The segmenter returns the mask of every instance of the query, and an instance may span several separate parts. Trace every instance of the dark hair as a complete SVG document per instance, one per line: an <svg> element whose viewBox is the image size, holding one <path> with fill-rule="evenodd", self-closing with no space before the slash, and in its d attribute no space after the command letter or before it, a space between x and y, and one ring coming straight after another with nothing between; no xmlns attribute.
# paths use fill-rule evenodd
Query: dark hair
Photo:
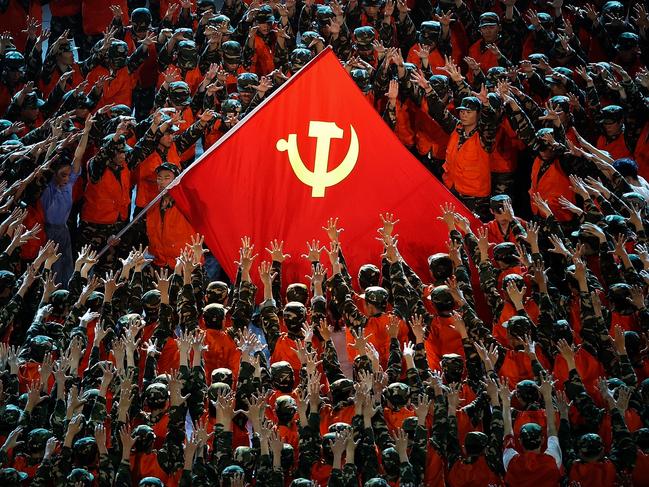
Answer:
<svg viewBox="0 0 649 487"><path fill-rule="evenodd" d="M638 167L637 163L634 159L630 158L623 158L613 161L613 167L624 177L630 177L637 178L638 174Z"/></svg>

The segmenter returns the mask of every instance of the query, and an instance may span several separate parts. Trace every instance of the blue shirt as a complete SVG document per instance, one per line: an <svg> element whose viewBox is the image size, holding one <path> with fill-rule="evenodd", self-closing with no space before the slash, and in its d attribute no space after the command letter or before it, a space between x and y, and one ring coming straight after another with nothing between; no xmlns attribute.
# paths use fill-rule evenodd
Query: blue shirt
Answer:
<svg viewBox="0 0 649 487"><path fill-rule="evenodd" d="M76 181L80 175L80 173L71 172L68 183L63 187L58 187L55 182L54 177L44 190L41 199L45 215L45 223L55 225L66 225L72 206L72 189Z"/></svg>

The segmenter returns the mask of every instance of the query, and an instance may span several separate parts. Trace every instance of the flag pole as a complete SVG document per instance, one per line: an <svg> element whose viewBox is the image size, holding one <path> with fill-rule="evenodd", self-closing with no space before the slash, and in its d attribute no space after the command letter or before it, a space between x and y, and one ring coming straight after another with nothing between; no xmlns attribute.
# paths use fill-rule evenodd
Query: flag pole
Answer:
<svg viewBox="0 0 649 487"><path fill-rule="evenodd" d="M123 228L114 236L119 239L156 204L169 190L179 183L182 178L188 171L201 162L206 155L214 150L228 139L239 127L234 130L230 130L206 151L205 151L185 169L145 207ZM305 71L310 64L314 64L316 60L332 48L327 46L296 73L277 90L267 97L241 120L237 125L241 125L248 120L278 93L295 79L298 73ZM112 246L107 243L97 256L98 259L103 256L109 249Z"/></svg>

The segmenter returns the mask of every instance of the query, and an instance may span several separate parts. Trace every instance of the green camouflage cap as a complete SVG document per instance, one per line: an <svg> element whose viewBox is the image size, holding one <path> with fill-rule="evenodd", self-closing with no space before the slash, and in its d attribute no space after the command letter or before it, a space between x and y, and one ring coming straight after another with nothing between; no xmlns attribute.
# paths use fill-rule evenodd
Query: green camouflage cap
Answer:
<svg viewBox="0 0 649 487"><path fill-rule="evenodd" d="M641 428L633 432L633 437L637 446L645 453L649 452L649 428Z"/></svg>
<svg viewBox="0 0 649 487"><path fill-rule="evenodd" d="M242 49L241 44L236 41L230 40L225 42L221 46L221 50L223 57L224 62L230 64L237 64L241 63Z"/></svg>
<svg viewBox="0 0 649 487"><path fill-rule="evenodd" d="M28 452L33 453L37 453L45 449L45 446L48 439L55 435L51 431L43 428L36 428L27 433L26 444L26 448Z"/></svg>
<svg viewBox="0 0 649 487"><path fill-rule="evenodd" d="M224 34L232 34L235 30L231 26L231 20L227 15L219 14L212 17L208 20L208 25L215 27Z"/></svg>
<svg viewBox="0 0 649 487"><path fill-rule="evenodd" d="M429 79L429 83L438 96L442 98L448 94L450 90L450 85L448 77L444 75L434 74ZM446 253L441 255L447 255Z"/></svg>
<svg viewBox="0 0 649 487"><path fill-rule="evenodd" d="M313 53L307 48L298 47L292 51L289 57L291 68L294 72L298 70L308 63L313 57Z"/></svg>
<svg viewBox="0 0 649 487"><path fill-rule="evenodd" d="M350 74L352 78L358 87L365 93L369 92L372 87L371 81L370 70L357 68L351 70Z"/></svg>
<svg viewBox="0 0 649 487"><path fill-rule="evenodd" d="M156 477L146 477L142 479L141 479L138 485L140 487L164 487L164 485L162 481Z"/></svg>
<svg viewBox="0 0 649 487"><path fill-rule="evenodd" d="M139 425L133 430L132 435L135 440L135 447L136 451L141 452L146 452L152 447L154 442L156 438L156 435L152 427L148 425Z"/></svg>
<svg viewBox="0 0 649 487"><path fill-rule="evenodd" d="M376 40L377 36L376 30L370 26L362 26L354 29L353 36L353 40L357 47L363 49L368 49L372 47L372 43Z"/></svg>
<svg viewBox="0 0 649 487"><path fill-rule="evenodd" d="M390 486L386 480L381 478L372 478L365 482L364 487L390 487Z"/></svg>
<svg viewBox="0 0 649 487"><path fill-rule="evenodd" d="M365 291L365 299L368 303L373 305L380 309L385 309L388 303L389 296L387 291L383 287L377 286L369 286Z"/></svg>
<svg viewBox="0 0 649 487"><path fill-rule="evenodd" d="M53 339L47 336L43 335L37 335L30 340L28 346L28 355L33 361L38 362L42 362L46 354L53 351L57 350L57 347Z"/></svg>
<svg viewBox="0 0 649 487"><path fill-rule="evenodd" d="M331 20L336 16L330 6L322 4L316 5L316 17L317 21L320 26L327 26Z"/></svg>
<svg viewBox="0 0 649 487"><path fill-rule="evenodd" d="M238 75L237 80L237 91L240 93L244 92L247 93L256 93L256 87L259 83L259 77L254 73L245 72Z"/></svg>
<svg viewBox="0 0 649 487"><path fill-rule="evenodd" d="M393 406L397 408L401 408L405 407L408 402L410 394L410 390L409 386L403 383L399 382L395 382L388 385L383 394L384 394L385 399L389 401Z"/></svg>
<svg viewBox="0 0 649 487"><path fill-rule="evenodd" d="M456 108L457 110L480 111L482 107L482 103L480 99L474 96L466 96L461 100L461 104Z"/></svg>
<svg viewBox="0 0 649 487"><path fill-rule="evenodd" d="M275 388L283 392L289 392L292 390L294 382L294 372L289 362L285 361L279 361L271 364L270 369L271 380L274 387Z"/></svg>
<svg viewBox="0 0 649 487"><path fill-rule="evenodd" d="M498 81L503 81L507 79L507 71L505 67L500 66L496 66L488 69L486 75L486 84L487 88L492 88L497 86Z"/></svg>
<svg viewBox="0 0 649 487"><path fill-rule="evenodd" d="M479 28L485 27L489 26L500 25L500 19L497 13L493 12L485 12L479 16Z"/></svg>
<svg viewBox="0 0 649 487"><path fill-rule="evenodd" d="M238 465L230 465L225 467L221 473L222 480L227 481L231 480L234 476L245 475L243 468ZM228 484L229 486L229 481Z"/></svg>
<svg viewBox="0 0 649 487"><path fill-rule="evenodd" d="M189 86L186 82L182 81L176 81L169 84L169 88L168 95L170 101L175 105L184 106L188 106L191 102L191 92Z"/></svg>
<svg viewBox="0 0 649 487"><path fill-rule="evenodd" d="M519 338L523 338L530 333L531 328L531 324L528 318L524 316L514 316L501 325L508 330L511 335Z"/></svg>
<svg viewBox="0 0 649 487"><path fill-rule="evenodd" d="M288 330L293 333L298 334L300 333L301 329L305 322L307 317L307 309L303 303L295 301L291 301L286 304L283 310L282 314L284 322Z"/></svg>
<svg viewBox="0 0 649 487"><path fill-rule="evenodd" d="M153 289L146 292L142 297L142 304L144 308L147 312L154 310L158 311L157 310L160 305L161 301L161 295L160 291L156 289Z"/></svg>
<svg viewBox="0 0 649 487"><path fill-rule="evenodd" d="M338 422L331 424L328 429L328 432L333 433L348 431L352 430L352 426L350 424L343 422Z"/></svg>
<svg viewBox="0 0 649 487"><path fill-rule="evenodd" d="M332 463L333 459L333 455L332 446L336 438L336 434L329 432L322 436L321 447L322 445L322 455L324 459L327 463Z"/></svg>
<svg viewBox="0 0 649 487"><path fill-rule="evenodd" d="M379 285L380 277L380 271L378 267L373 264L365 264L360 267L358 274L358 278L360 287L363 291L364 290L370 287L376 287Z"/></svg>
<svg viewBox="0 0 649 487"><path fill-rule="evenodd" d="M306 285L302 283L291 283L287 288L286 293L286 297L287 301L301 303L305 306L308 300L309 293L308 289Z"/></svg>
<svg viewBox="0 0 649 487"><path fill-rule="evenodd" d="M408 435L409 439L413 439L416 429L418 425L418 420L416 416L409 416L404 419L402 423L401 427L407 435Z"/></svg>
<svg viewBox="0 0 649 487"><path fill-rule="evenodd" d="M488 437L485 433L477 431L471 431L466 434L464 444L466 452L468 456L477 456L482 454L488 443Z"/></svg>
<svg viewBox="0 0 649 487"><path fill-rule="evenodd" d="M285 424L289 422L294 416L297 411L297 405L295 400L292 396L286 395L282 395L277 398L275 404L275 411L280 423Z"/></svg>
<svg viewBox="0 0 649 487"><path fill-rule="evenodd" d="M127 329L131 321L140 320L142 318L140 314L136 313L129 313L124 315L123 315L118 319L117 324L118 329Z"/></svg>
<svg viewBox="0 0 649 487"><path fill-rule="evenodd" d="M520 275L515 273L511 273L506 275L503 279L502 284L502 288L506 290L510 282L513 282L521 292L525 284L524 278Z"/></svg>
<svg viewBox="0 0 649 487"><path fill-rule="evenodd" d="M535 450L541 446L543 434L542 433L542 429L540 425L532 422L524 424L520 429L519 436L521 445L527 450Z"/></svg>
<svg viewBox="0 0 649 487"><path fill-rule="evenodd" d="M82 482L87 485L89 484L91 485L94 481L94 477L88 470L81 468L74 468L67 477L67 481L71 483Z"/></svg>
<svg viewBox="0 0 649 487"><path fill-rule="evenodd" d="M5 54L4 61L4 67L9 71L20 71L25 69L26 65L24 56L20 52L16 51L10 51Z"/></svg>
<svg viewBox="0 0 649 487"><path fill-rule="evenodd" d="M323 37L317 32L313 31L306 31L302 33L301 40L304 46L308 48L313 41L317 39L324 41Z"/></svg>
<svg viewBox="0 0 649 487"><path fill-rule="evenodd" d="M381 455L381 461L384 468L387 473L390 477L394 477L399 475L400 462L400 458L398 453L394 447L389 447L382 450Z"/></svg>
<svg viewBox="0 0 649 487"><path fill-rule="evenodd" d="M233 114L238 115L241 113L242 107L241 102L236 99L225 99L221 105L221 109L222 119L226 121L228 114ZM228 293L226 292L223 303L224 303L228 296ZM223 283L226 287L226 291L228 286Z"/></svg>
<svg viewBox="0 0 649 487"><path fill-rule="evenodd" d="M0 291L5 289L14 287L16 283L16 279L15 274L9 271L4 270L0 272Z"/></svg>
<svg viewBox="0 0 649 487"><path fill-rule="evenodd" d="M431 45L438 42L441 32L441 24L437 21L425 21L421 23L418 35L418 43L425 45Z"/></svg>
<svg viewBox="0 0 649 487"><path fill-rule="evenodd" d="M622 121L624 116L624 110L621 106L617 105L609 105L601 109L600 114L600 122L604 124L610 124Z"/></svg>
<svg viewBox="0 0 649 487"><path fill-rule="evenodd" d="M132 11L130 21L133 28L136 32L144 32L148 30L151 25L152 21L152 14L148 8L137 8Z"/></svg>
<svg viewBox="0 0 649 487"><path fill-rule="evenodd" d="M311 480L310 480L303 478L296 478L298 479L294 479L290 484L289 487L315 487L316 484Z"/></svg>
<svg viewBox="0 0 649 487"><path fill-rule="evenodd" d="M429 269L433 278L436 282L444 281L453 275L453 263L448 253L437 253L428 257L428 263Z"/></svg>
<svg viewBox="0 0 649 487"><path fill-rule="evenodd" d="M354 360L353 365L353 369L354 379L358 381L358 375L360 371L373 372L372 363L370 359L367 355L358 355Z"/></svg>
<svg viewBox="0 0 649 487"><path fill-rule="evenodd" d="M117 40L113 40L110 45L108 49L108 56L112 65L117 68L121 68L125 66L127 62L128 54L128 46L125 41Z"/></svg>
<svg viewBox="0 0 649 487"><path fill-rule="evenodd" d="M349 399L352 395L354 391L354 382L351 380L346 378L342 378L333 382L330 386L330 392L332 397L332 401L334 405L338 404Z"/></svg>
<svg viewBox="0 0 649 487"><path fill-rule="evenodd" d="M288 443L284 443L280 455L280 461L282 469L286 471L290 470L293 466L295 462L295 453L294 449L292 445Z"/></svg>
<svg viewBox="0 0 649 487"><path fill-rule="evenodd" d="M40 98L36 92L31 92L25 96L22 105L20 105L22 109L39 109L44 106L46 102Z"/></svg>
<svg viewBox="0 0 649 487"><path fill-rule="evenodd" d="M211 376L211 383L219 382L223 382L231 387L233 386L233 372L228 368L217 368L212 371Z"/></svg>
<svg viewBox="0 0 649 487"><path fill-rule="evenodd" d="M162 408L166 405L169 395L167 386L164 384L158 383L154 383L149 385L146 389L144 393L144 404L153 409L158 409Z"/></svg>
<svg viewBox="0 0 649 487"><path fill-rule="evenodd" d="M616 283L609 286L609 291L608 296L610 300L612 305L618 310L623 309L629 307L629 301L631 298L631 288L628 284L624 283Z"/></svg>
<svg viewBox="0 0 649 487"><path fill-rule="evenodd" d="M577 449L579 454L582 459L590 459L597 458L604 452L604 444L600 435L593 433L587 433L578 438L577 445Z"/></svg>
<svg viewBox="0 0 649 487"><path fill-rule="evenodd" d="M540 398L537 385L533 380L521 380L516 386L516 397L527 405L532 404L538 402Z"/></svg>
<svg viewBox="0 0 649 487"><path fill-rule="evenodd" d="M209 304L203 308L203 317L205 324L207 328L216 329L221 329L225 318L226 310L222 304L213 303Z"/></svg>
<svg viewBox="0 0 649 487"><path fill-rule="evenodd" d="M19 471L14 468L2 468L0 471L0 483L5 487L16 487L21 485L29 477L27 473Z"/></svg>
<svg viewBox="0 0 649 487"><path fill-rule="evenodd" d="M75 456L79 461L76 463L83 464L92 464L96 460L98 453L98 447L95 438L87 436L88 437L83 437L77 440L73 443L73 451Z"/></svg>
<svg viewBox="0 0 649 487"><path fill-rule="evenodd" d="M227 383L221 382L212 382L208 388L208 398L213 401L216 401L219 395L226 395L231 391L231 387Z"/></svg>
<svg viewBox="0 0 649 487"><path fill-rule="evenodd" d="M206 288L206 299L208 304L215 303L224 305L227 301L229 294L229 287L225 282L219 281L211 281ZM238 104L240 111L241 105L238 100L225 100L221 107L222 111L226 111L231 112L230 105Z"/></svg>
<svg viewBox="0 0 649 487"><path fill-rule="evenodd" d="M198 49L196 43L192 40L183 40L178 43L176 48L177 56L177 63L180 68L187 69L193 69L197 66L199 58Z"/></svg>
<svg viewBox="0 0 649 487"><path fill-rule="evenodd" d="M497 261L500 261L508 265L515 265L519 263L519 255L517 250L515 244L508 242L504 242L496 245L493 250L494 259Z"/></svg>
<svg viewBox="0 0 649 487"><path fill-rule="evenodd" d="M446 285L435 286L431 292L430 297L431 301L439 312L448 312L452 311L455 306L455 301L452 294L451 295L450 288Z"/></svg>
<svg viewBox="0 0 649 487"><path fill-rule="evenodd" d="M456 382L460 381L464 372L464 359L461 355L453 353L448 354L444 354L441 358L440 363L442 370L444 374L447 378L447 382Z"/></svg>
<svg viewBox="0 0 649 487"><path fill-rule="evenodd" d="M11 431L16 428L22 413L22 408L12 404L8 404L0 409L0 434L2 433L7 434Z"/></svg>
<svg viewBox="0 0 649 487"><path fill-rule="evenodd" d="M266 23L270 23L274 22L273 8L269 5L262 5L259 9L255 18L255 22L258 24Z"/></svg>
<svg viewBox="0 0 649 487"><path fill-rule="evenodd" d="M237 464L245 470L249 472L253 471L255 467L256 458L255 451L252 447L244 446L238 446L234 451L233 459Z"/></svg>

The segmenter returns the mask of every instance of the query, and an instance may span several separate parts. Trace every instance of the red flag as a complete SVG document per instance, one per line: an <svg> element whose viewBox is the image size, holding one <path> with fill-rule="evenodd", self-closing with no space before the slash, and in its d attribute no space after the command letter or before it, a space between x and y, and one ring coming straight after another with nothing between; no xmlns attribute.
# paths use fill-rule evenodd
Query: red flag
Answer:
<svg viewBox="0 0 649 487"><path fill-rule="evenodd" d="M441 203L451 201L466 217L471 215L461 203L410 154L360 91L332 51L328 48L289 80L236 127L185 171L169 191L178 206L198 232L204 233L206 243L229 275L235 276L241 236L250 236L260 254L260 260L269 260L270 256L262 250L275 238L285 241L284 251L292 256L284 262L283 271L284 283L303 281L305 274L310 274L310 264L299 255L306 252L306 241L316 238L324 242L328 240L322 228L329 217L339 217L339 223L345 230L341 236L341 247L353 276L364 262L380 264L381 244L375 239L380 222L379 213L390 212L400 219L395 231L399 236L399 249L404 258L423 279L428 279L427 257L433 253L447 251L448 232L445 224L437 220Z"/></svg>

